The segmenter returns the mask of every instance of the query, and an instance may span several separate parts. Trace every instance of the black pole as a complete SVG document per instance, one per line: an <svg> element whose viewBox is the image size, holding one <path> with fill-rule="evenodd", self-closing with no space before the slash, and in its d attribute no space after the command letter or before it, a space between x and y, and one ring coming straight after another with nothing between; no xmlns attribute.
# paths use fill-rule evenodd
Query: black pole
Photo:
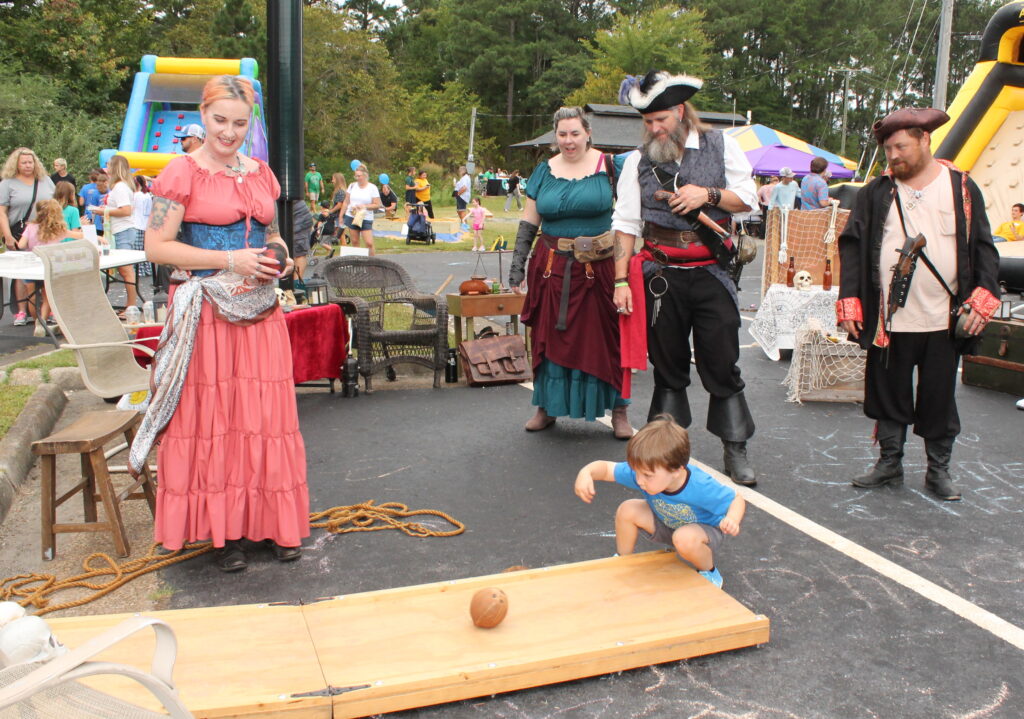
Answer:
<svg viewBox="0 0 1024 719"><path fill-rule="evenodd" d="M303 124L303 62L302 39L302 0L271 0L267 5L267 25L268 97L267 110L270 165L279 180L282 190L277 206L280 231L291 255L293 251L294 226L290 200L304 201L302 168L304 155ZM284 286L291 287L290 279Z"/></svg>

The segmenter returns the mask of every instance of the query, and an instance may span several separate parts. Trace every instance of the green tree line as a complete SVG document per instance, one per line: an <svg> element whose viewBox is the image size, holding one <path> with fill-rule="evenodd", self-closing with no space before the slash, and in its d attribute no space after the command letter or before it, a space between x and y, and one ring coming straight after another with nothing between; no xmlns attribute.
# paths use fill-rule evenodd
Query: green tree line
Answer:
<svg viewBox="0 0 1024 719"><path fill-rule="evenodd" d="M750 113L752 119L838 151L845 105L847 155L856 158L868 142L871 122L897 105L931 103L939 7L924 0L765 0L751 5L715 0L672 3L656 0L407 0L402 6L380 0L304 0L304 111L306 156L328 171L345 170L353 157L369 163L372 172L396 173L408 165L426 166L434 173L450 173L467 157L471 108L479 108L474 151L479 165L530 167L532 156L510 154L506 146L547 131L552 111L563 103L615 103L621 77L657 68L703 76L706 88L695 98L701 109ZM30 0L0 3L0 146L5 154L18 145L30 146L48 161L64 155L80 175L95 164L98 150L116 146L132 81L142 54L191 57L254 57L266 67L266 0ZM991 0L959 0L954 13L950 99L975 64L981 31L999 3ZM848 94L844 95L844 70L851 70Z"/></svg>

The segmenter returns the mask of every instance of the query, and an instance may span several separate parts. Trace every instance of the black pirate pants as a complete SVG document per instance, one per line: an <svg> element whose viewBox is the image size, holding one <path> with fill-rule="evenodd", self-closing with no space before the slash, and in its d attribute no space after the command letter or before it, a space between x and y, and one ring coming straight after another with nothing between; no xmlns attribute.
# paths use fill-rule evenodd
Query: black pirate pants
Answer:
<svg viewBox="0 0 1024 719"><path fill-rule="evenodd" d="M714 398L728 398L742 392L745 386L738 367L740 317L735 303L721 281L700 267L691 269L664 268L661 274L665 281L655 278L645 279L648 329L648 355L653 365L656 386L674 390L684 389L690 385L691 352L689 338L692 331L697 371L704 387ZM656 295L664 289L653 328L650 321L655 311Z"/></svg>
<svg viewBox="0 0 1024 719"><path fill-rule="evenodd" d="M873 346L869 349L866 367L864 413L874 420L886 420L913 426L914 433L927 440L936 440L957 436L961 430L955 399L955 392L959 356L947 330L931 332L899 332L890 334L887 364L884 349Z"/></svg>

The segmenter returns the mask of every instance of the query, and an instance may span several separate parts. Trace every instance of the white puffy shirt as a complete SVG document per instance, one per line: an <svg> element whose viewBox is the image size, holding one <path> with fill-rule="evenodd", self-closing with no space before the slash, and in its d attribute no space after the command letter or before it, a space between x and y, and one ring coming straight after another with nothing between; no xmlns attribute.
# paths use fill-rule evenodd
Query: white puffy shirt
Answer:
<svg viewBox="0 0 1024 719"><path fill-rule="evenodd" d="M638 176L638 165L641 155L638 149L628 155L617 181L617 197L612 218L612 229L633 236L640 236L642 226L640 192ZM749 207L753 208L757 207L756 186L752 177L753 169L749 161L737 142L732 136L723 133L723 147L726 183L725 189L732 191ZM691 130L684 145L685 149L699 149L699 133Z"/></svg>

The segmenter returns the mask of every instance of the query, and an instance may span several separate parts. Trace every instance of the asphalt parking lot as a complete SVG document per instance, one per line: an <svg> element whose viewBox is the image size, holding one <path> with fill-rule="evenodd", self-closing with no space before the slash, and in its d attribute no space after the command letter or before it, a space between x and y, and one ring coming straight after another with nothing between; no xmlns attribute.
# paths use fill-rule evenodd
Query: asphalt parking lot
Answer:
<svg viewBox="0 0 1024 719"><path fill-rule="evenodd" d="M771 620L772 640L759 647L403 713L411 717L742 717L915 718L1019 717L1024 715L1024 563L1020 552L1024 503L1024 413L1014 409L1015 397L961 385L957 395L964 427L950 465L965 500L943 504L923 491L924 453L919 438L908 440L906 485L863 492L848 483L872 463L871 425L857 404L788 403L782 381L789 362L771 362L744 332L741 367L757 429L749 450L759 476L739 538L727 540L717 557L727 593ZM312 510L372 500L445 511L466 524L467 532L452 538L414 539L398 532L330 535L315 529L299 562L286 566L260 555L239 575L222 575L204 558L167 568L160 574L170 608L294 601L500 572L513 564L539 567L607 556L614 552L612 513L628 491L603 485L593 505L582 504L571 491L577 469L591 459L623 459L624 447L604 424L560 419L550 431L528 435L521 428L532 412L529 390L517 385L477 390L461 385L391 389L381 380L379 391L350 399L322 390L301 390L298 405L307 451ZM396 256L426 292L434 291L450 273L463 280L476 261L467 253L422 253ZM691 429L694 459L721 470L721 446L703 427L707 396L697 387L691 393L695 423ZM641 425L651 394L650 373L636 375L631 421ZM742 283L741 308L757 302L757 270ZM8 315L0 325L0 336L11 332ZM665 613L685 612L687 607L665 606ZM588 597L580 596L579 611L586 614Z"/></svg>

